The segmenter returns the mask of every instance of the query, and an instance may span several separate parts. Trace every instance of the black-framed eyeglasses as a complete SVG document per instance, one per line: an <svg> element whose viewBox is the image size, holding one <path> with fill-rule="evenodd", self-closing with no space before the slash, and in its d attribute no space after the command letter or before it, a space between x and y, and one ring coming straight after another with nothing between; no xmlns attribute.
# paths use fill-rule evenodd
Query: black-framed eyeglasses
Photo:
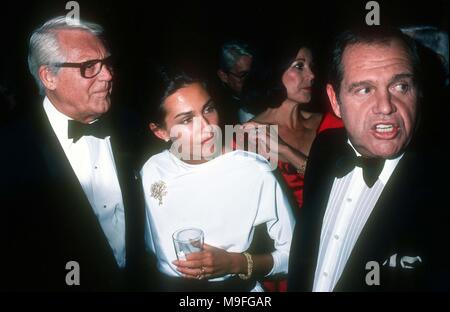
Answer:
<svg viewBox="0 0 450 312"><path fill-rule="evenodd" d="M241 80L247 77L249 73L249 71L245 71L238 74L231 71L228 71L228 73L237 78Z"/></svg>
<svg viewBox="0 0 450 312"><path fill-rule="evenodd" d="M72 63L68 62L62 63L55 63L50 65L57 67L62 67L79 68L81 76L88 79L92 78L98 75L101 71L104 64L112 75L113 73L113 63L112 56L109 56L101 60L99 59L89 60L84 62L78 63Z"/></svg>

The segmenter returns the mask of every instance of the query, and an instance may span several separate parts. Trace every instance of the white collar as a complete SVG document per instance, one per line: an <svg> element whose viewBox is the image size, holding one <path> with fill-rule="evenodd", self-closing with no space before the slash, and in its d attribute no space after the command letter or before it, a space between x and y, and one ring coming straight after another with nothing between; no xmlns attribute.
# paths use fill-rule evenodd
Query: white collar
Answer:
<svg viewBox="0 0 450 312"><path fill-rule="evenodd" d="M268 164L267 159L256 153L251 152L242 150L235 150L224 153L205 162L197 164L190 164L185 162L175 155L168 149L167 149L162 152L164 154L175 163L177 167L180 167L189 170L193 170L205 168L208 168L226 160L237 155L248 158L254 158L260 161L261 163Z"/></svg>
<svg viewBox="0 0 450 312"><path fill-rule="evenodd" d="M43 102L43 106L52 127L61 144L68 145L73 144L73 139L68 139L68 121L74 119L70 117L59 111L47 97L45 97ZM89 123L94 123L98 121L97 119Z"/></svg>
<svg viewBox="0 0 450 312"><path fill-rule="evenodd" d="M68 121L73 119L69 117L57 110L56 108L46 96L43 102L43 106L52 127L56 135L61 143L69 141L72 142L73 140L68 138Z"/></svg>
<svg viewBox="0 0 450 312"><path fill-rule="evenodd" d="M379 176L379 180L386 186L387 182L392 174L401 158L403 157L404 153L402 153L397 157L393 159L386 159L384 165L383 169ZM348 138L347 143L350 145L357 155L357 156L361 156L361 154L356 150Z"/></svg>

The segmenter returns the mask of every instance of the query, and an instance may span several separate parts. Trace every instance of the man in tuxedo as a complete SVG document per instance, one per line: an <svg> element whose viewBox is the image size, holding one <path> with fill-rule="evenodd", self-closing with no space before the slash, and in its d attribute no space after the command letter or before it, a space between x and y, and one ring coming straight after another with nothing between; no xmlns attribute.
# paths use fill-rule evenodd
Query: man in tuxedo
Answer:
<svg viewBox="0 0 450 312"><path fill-rule="evenodd" d="M316 139L311 150L305 177L304 204L297 223L291 249L288 287L289 291L394 291L417 290L448 290L448 161L440 146L433 150L424 150L413 140L419 128L418 123L421 100L420 63L415 44L397 30L374 27L369 29L345 32L338 37L335 45L327 93L335 114L343 120L345 128L326 131Z"/></svg>
<svg viewBox="0 0 450 312"><path fill-rule="evenodd" d="M29 44L28 65L44 98L32 108L28 114L2 129L1 140L4 147L2 154L1 198L4 204L2 231L3 243L1 288L8 290L116 291L121 290L147 290L151 265L144 248L144 208L140 184L133 170L131 161L117 132L113 131L109 117L113 76L110 53L103 42L101 26L87 22L68 20L64 17L58 17L48 21L32 33Z"/></svg>

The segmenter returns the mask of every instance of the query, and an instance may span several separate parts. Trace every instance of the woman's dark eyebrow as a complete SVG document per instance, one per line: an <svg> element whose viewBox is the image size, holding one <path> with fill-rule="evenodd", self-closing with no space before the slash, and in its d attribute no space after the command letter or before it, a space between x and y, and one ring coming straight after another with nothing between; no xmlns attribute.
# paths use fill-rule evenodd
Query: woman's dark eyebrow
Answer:
<svg viewBox="0 0 450 312"><path fill-rule="evenodd" d="M193 114L193 112L191 111L187 111L189 112L184 112L177 114L174 118L174 119L179 117L182 116L188 116Z"/></svg>
<svg viewBox="0 0 450 312"><path fill-rule="evenodd" d="M193 115L193 111L186 111L188 112L183 112L176 115L174 118L175 119L181 116L189 116ZM209 99L208 99L206 103L202 106L202 110L208 105L212 103L213 102L211 98Z"/></svg>
<svg viewBox="0 0 450 312"><path fill-rule="evenodd" d="M204 105L203 104L202 111L207 105L211 105L209 104L213 103L212 97L211 99L210 97Z"/></svg>

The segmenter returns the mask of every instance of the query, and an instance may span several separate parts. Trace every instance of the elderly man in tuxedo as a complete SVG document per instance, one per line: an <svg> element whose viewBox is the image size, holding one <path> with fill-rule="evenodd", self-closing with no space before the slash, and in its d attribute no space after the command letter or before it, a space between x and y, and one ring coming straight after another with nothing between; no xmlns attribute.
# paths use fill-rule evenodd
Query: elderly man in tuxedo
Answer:
<svg viewBox="0 0 450 312"><path fill-rule="evenodd" d="M2 288L14 290L146 290L150 265L144 246L144 208L139 184L119 138L113 130L107 116L111 106L111 93L113 85L113 71L110 52L106 47L102 38L102 27L96 24L81 21L76 23L63 17L57 17L48 21L32 33L29 44L28 65L43 97L24 117L10 124L1 132L3 145L1 187L5 225L2 229L6 247L2 256L3 260Z"/></svg>
<svg viewBox="0 0 450 312"><path fill-rule="evenodd" d="M288 289L292 291L376 291L443 290L448 289L448 164L438 145L435 150L424 151L413 139L417 131L421 99L420 60L414 43L396 29L375 28L348 31L338 36L333 53L333 62L327 91L334 113L343 120L345 128L326 131L315 140L311 151L305 179L304 203L295 231L291 250Z"/></svg>

